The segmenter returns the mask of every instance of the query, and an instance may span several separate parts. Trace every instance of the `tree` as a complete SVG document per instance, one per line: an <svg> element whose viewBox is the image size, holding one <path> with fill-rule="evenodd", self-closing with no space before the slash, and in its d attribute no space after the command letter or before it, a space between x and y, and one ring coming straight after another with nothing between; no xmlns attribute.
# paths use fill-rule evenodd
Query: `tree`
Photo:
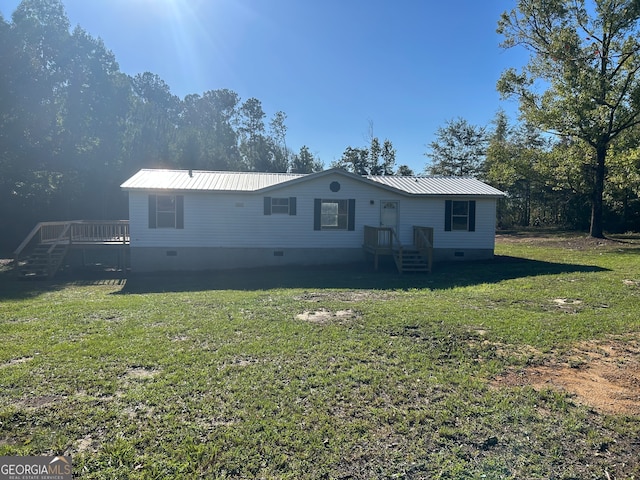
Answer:
<svg viewBox="0 0 640 480"><path fill-rule="evenodd" d="M323 171L323 164L320 160L316 159L307 146L305 145L300 148L299 153L294 155L291 164L291 173L301 173L305 174Z"/></svg>
<svg viewBox="0 0 640 480"><path fill-rule="evenodd" d="M369 129L369 144L367 147L355 148L348 146L343 153L341 159L331 165L336 168L341 168L359 175L394 175L395 160L396 152L390 140L385 139L381 147L379 138L373 135L373 127L370 122Z"/></svg>
<svg viewBox="0 0 640 480"><path fill-rule="evenodd" d="M603 238L603 197L607 164L607 153L614 140L626 130L640 123L640 44L639 40L640 2L635 0L519 0L515 9L503 13L499 22L497 31L504 36L503 48L522 46L531 53L529 61L519 73L513 68L504 72L498 83L498 89L504 97L519 98L521 113L526 120L547 131L566 137L583 140L594 151L592 169L590 236Z"/></svg>
<svg viewBox="0 0 640 480"><path fill-rule="evenodd" d="M280 172L285 172L289 169L290 157L290 153L286 143L286 136L287 128L285 122L287 115L283 112L278 110L269 123L271 136L272 148L272 166L271 171Z"/></svg>
<svg viewBox="0 0 640 480"><path fill-rule="evenodd" d="M431 165L425 169L432 175L465 176L478 176L482 174L487 145L487 136L485 128L472 125L462 118L447 121L445 126L438 129L436 135L436 140L429 144L429 150L425 155L431 159Z"/></svg>
<svg viewBox="0 0 640 480"><path fill-rule="evenodd" d="M132 97L124 148L127 153L127 162L131 169L167 166L174 165L173 156L171 151L176 139L176 131L180 107L180 100L170 92L170 88L159 76L150 72L134 75L131 81Z"/></svg>
<svg viewBox="0 0 640 480"><path fill-rule="evenodd" d="M396 175L401 176L414 176L414 173L412 169L407 165L399 165Z"/></svg>
<svg viewBox="0 0 640 480"><path fill-rule="evenodd" d="M205 92L202 96L195 94L187 95L182 102L181 118L178 136L178 164L184 168L192 168L222 170L235 170L240 169L240 156L238 148L238 135L234 128L233 124L238 114L239 97L235 92L225 89Z"/></svg>
<svg viewBox="0 0 640 480"><path fill-rule="evenodd" d="M540 167L543 163L547 154L546 143L539 130L526 123L517 127L510 126L506 114L500 110L493 122L495 126L493 131L489 138L484 172L482 178L508 194L507 198L499 204L498 221L503 226L515 224L522 226L529 226L533 216L544 218L544 180L540 172Z"/></svg>
<svg viewBox="0 0 640 480"><path fill-rule="evenodd" d="M259 100L255 98L249 98L240 106L240 122L239 127L240 139L240 150L245 169L249 171L269 171L269 147L265 139L265 130L264 119L266 115Z"/></svg>

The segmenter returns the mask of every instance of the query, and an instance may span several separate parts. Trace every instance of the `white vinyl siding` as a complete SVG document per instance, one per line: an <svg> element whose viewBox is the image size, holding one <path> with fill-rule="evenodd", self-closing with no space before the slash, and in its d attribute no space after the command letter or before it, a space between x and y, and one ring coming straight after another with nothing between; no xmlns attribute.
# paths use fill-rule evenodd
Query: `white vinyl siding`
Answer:
<svg viewBox="0 0 640 480"><path fill-rule="evenodd" d="M131 247L261 247L279 249L288 248L361 248L365 225L378 226L380 222L380 201L399 201L399 222L398 233L402 244L412 244L413 225L434 227L434 248L493 248L495 233L495 199L476 198L476 232L444 232L445 197L422 197L397 194L360 181L337 174L324 176L304 182L271 190L266 193L225 193L206 191L184 193L184 229L148 229L148 193L135 191L129 191ZM346 199L355 201L354 230L314 230L314 199L341 201ZM267 196L274 198L296 198L296 215L277 214L265 215L265 200ZM341 185L340 191L332 192L329 187L332 181L338 181ZM470 200L462 197L455 200Z"/></svg>

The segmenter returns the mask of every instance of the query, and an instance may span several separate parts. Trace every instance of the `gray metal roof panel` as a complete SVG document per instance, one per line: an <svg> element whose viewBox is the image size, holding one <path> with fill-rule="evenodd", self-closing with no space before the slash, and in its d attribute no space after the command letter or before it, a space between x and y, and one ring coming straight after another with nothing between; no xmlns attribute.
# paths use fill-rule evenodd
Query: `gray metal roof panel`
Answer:
<svg viewBox="0 0 640 480"><path fill-rule="evenodd" d="M504 193L499 190L472 177L443 177L439 176L421 177L385 176L367 176L368 179L413 195L457 195L490 196L504 196Z"/></svg>
<svg viewBox="0 0 640 480"><path fill-rule="evenodd" d="M240 172L223 172L194 170L190 171L184 170L142 169L122 184L121 189L177 190L210 191L245 191L249 192L280 184L304 176L299 174Z"/></svg>
<svg viewBox="0 0 640 480"><path fill-rule="evenodd" d="M305 176L309 178L330 174L331 170L312 174L271 173L185 170L143 169L124 182L120 187L130 190L224 191L231 192L253 192L277 186L290 181L304 181ZM358 179L406 194L415 195L500 196L504 196L504 193L474 178L468 177L411 177L389 176L366 176L362 177L336 169L336 173Z"/></svg>

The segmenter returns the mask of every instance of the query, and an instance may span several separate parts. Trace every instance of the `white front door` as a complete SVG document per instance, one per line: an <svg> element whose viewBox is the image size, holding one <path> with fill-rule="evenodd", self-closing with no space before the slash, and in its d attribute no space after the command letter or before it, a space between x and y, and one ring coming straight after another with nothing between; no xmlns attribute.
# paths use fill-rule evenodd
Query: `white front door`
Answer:
<svg viewBox="0 0 640 480"><path fill-rule="evenodd" d="M393 227L397 234L399 215L399 201L381 201L380 206L380 226L385 227Z"/></svg>

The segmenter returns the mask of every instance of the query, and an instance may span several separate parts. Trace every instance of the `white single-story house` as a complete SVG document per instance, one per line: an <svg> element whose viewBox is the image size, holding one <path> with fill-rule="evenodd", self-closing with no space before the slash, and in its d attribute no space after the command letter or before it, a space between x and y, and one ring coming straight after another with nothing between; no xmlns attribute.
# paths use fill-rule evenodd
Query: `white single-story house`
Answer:
<svg viewBox="0 0 640 480"><path fill-rule="evenodd" d="M340 169L332 169L310 174L199 171L186 170L142 169L120 186L129 194L130 250L132 271L197 270L272 266L333 264L365 261L368 252L381 255L404 250L406 255L416 243L428 249L429 269L432 261L492 258L494 253L497 199L503 196L502 192L474 178L448 177L359 176Z"/></svg>

